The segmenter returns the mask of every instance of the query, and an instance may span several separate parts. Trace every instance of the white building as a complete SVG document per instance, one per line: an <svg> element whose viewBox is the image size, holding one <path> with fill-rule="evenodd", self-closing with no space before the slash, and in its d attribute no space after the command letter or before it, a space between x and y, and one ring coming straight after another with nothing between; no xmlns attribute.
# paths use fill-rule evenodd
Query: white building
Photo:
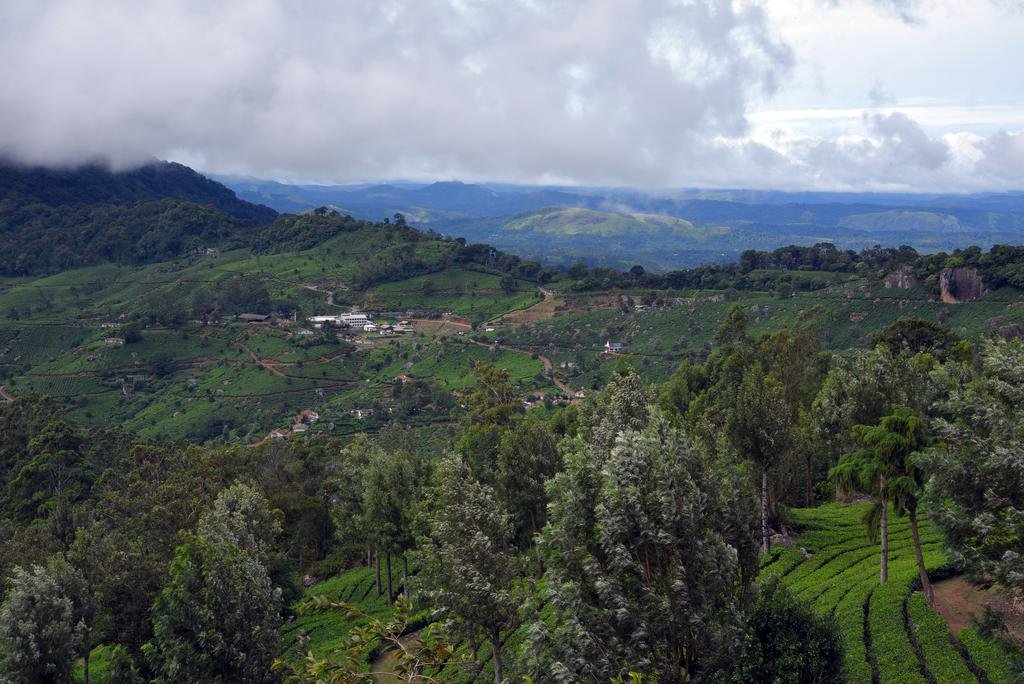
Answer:
<svg viewBox="0 0 1024 684"><path fill-rule="evenodd" d="M372 320L365 314L361 313L355 313L353 314L347 314L341 316L343 322L355 328L361 327L368 324L372 324Z"/></svg>
<svg viewBox="0 0 1024 684"><path fill-rule="evenodd" d="M352 314L330 315L313 316L308 319L312 324L320 324L329 323L335 325L346 325L357 329L362 328L368 324L372 324L372 320L364 313L354 313Z"/></svg>

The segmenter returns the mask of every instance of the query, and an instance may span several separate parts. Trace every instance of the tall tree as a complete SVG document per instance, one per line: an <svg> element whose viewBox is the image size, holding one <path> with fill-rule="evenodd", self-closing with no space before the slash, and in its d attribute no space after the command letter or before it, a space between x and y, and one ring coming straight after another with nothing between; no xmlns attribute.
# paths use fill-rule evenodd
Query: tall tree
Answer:
<svg viewBox="0 0 1024 684"><path fill-rule="evenodd" d="M372 564L372 544L365 520L363 479L368 463L375 458L380 448L372 443L366 435L360 434L342 448L336 460L332 485L331 514L338 540L347 547L354 550L365 551L367 566Z"/></svg>
<svg viewBox="0 0 1024 684"><path fill-rule="evenodd" d="M840 463L829 472L843 486L873 494L875 499L873 506L865 513L864 520L871 541L880 540L880 582L885 583L888 578L888 514L891 503L897 514L909 514L915 553L926 601L932 605L932 591L924 563L918 527L917 512L922 477L914 459L915 454L925 445L923 420L908 407L897 407L891 415L883 417L876 426L859 425L854 427L853 436L860 449L844 455Z"/></svg>
<svg viewBox="0 0 1024 684"><path fill-rule="evenodd" d="M948 364L938 375L948 396L938 406L939 416L933 423L939 442L924 454L923 464L929 476L927 495L931 517L946 533L953 559L964 564L971 574L991 576L1020 596L1024 596L1024 340L985 343L980 358L980 369L974 374L968 365Z"/></svg>
<svg viewBox="0 0 1024 684"><path fill-rule="evenodd" d="M626 367L616 372L601 392L588 397L580 416L580 430L588 442L606 449L611 449L620 433L626 430L640 430L647 424L655 397L654 388L648 387L632 368Z"/></svg>
<svg viewBox="0 0 1024 684"><path fill-rule="evenodd" d="M98 523L85 527L80 527L66 556L68 564L62 584L75 589L70 595L81 630L81 635L84 683L89 684L91 650L112 636L113 623L121 608L117 600L117 588L128 579L123 571L125 563L122 549L118 548L117 539Z"/></svg>
<svg viewBox="0 0 1024 684"><path fill-rule="evenodd" d="M457 454L442 460L435 474L435 484L424 499L425 531L419 542L423 582L431 602L443 612L453 626L462 631L473 644L483 640L490 641L495 683L502 684L504 660L501 633L516 617L516 603L513 599L513 580L519 575L520 565L513 542L513 533L508 514L501 509L494 491L474 478L469 468Z"/></svg>
<svg viewBox="0 0 1024 684"><path fill-rule="evenodd" d="M145 649L160 681L230 681L269 682L275 680L269 671L278 646L278 629L280 622L280 591L274 588L266 569L255 557L231 542L189 535L178 548L171 564L168 583L153 605L153 640Z"/></svg>
<svg viewBox="0 0 1024 684"><path fill-rule="evenodd" d="M743 345L747 340L747 317L743 305L734 302L730 307L726 317L716 333L715 342L718 345L731 348Z"/></svg>
<svg viewBox="0 0 1024 684"><path fill-rule="evenodd" d="M272 511L266 497L254 486L242 483L235 483L220 492L209 509L199 518L198 535L209 540L219 540L233 544L249 554L265 565L272 545L282 528L280 511Z"/></svg>
<svg viewBox="0 0 1024 684"><path fill-rule="evenodd" d="M395 594L393 586L392 560L393 554L402 554L404 573L407 579L408 571L405 555L414 545L413 519L419 503L421 490L429 474L429 466L425 459L414 453L395 451L374 450L363 474L363 521L376 549L385 554L387 595L389 603L394 602Z"/></svg>
<svg viewBox="0 0 1024 684"><path fill-rule="evenodd" d="M774 375L766 373L760 365L754 365L747 369L737 393L735 405L730 413L727 428L733 445L742 456L751 460L758 467L761 477L760 498L762 551L767 553L770 549L769 474L776 462L781 459L789 447L792 418L784 387Z"/></svg>
<svg viewBox="0 0 1024 684"><path fill-rule="evenodd" d="M274 587L266 565L271 543L280 529L277 513L271 511L265 497L251 485L235 484L223 490L199 519L198 534L187 536L177 549L169 570L169 580L152 607L153 641L144 648L160 680L167 681L272 681L270 669L276 649L281 615L281 590Z"/></svg>
<svg viewBox="0 0 1024 684"><path fill-rule="evenodd" d="M581 436L565 446L565 469L549 482L549 521L541 536L547 571L539 589L548 606L532 622L523 651L524 668L535 675L563 681L608 681L637 671L657 682L695 680L725 665L721 659L739 639L742 614L757 566L753 498L738 471L701 451L662 414L655 412L638 428L620 430L610 451L598 440Z"/></svg>
<svg viewBox="0 0 1024 684"><path fill-rule="evenodd" d="M536 536L546 522L547 496L543 484L560 469L561 461L554 436L543 422L531 415L515 423L503 433L499 446L496 478L496 492L504 509L509 512L515 527L515 539L518 546L525 549L532 544L535 552L538 576L543 572L539 548L536 543Z"/></svg>
<svg viewBox="0 0 1024 684"><path fill-rule="evenodd" d="M933 359L925 355L911 356L906 352L895 352L886 345L879 345L873 349L856 351L848 357L840 356L833 357L834 363L812 404L813 428L816 438L830 454L834 465L842 454L854 447L852 428L856 425L874 425L897 406L907 406L922 413L932 401L933 394L928 377L933 365Z"/></svg>
<svg viewBox="0 0 1024 684"><path fill-rule="evenodd" d="M62 581L66 576L66 567L56 567L63 562L55 559L46 567L37 564L28 568L15 567L7 581L5 596L0 608L0 677L7 681L32 682L65 682L71 680L71 667L81 642L82 626L76 622L73 602L68 588Z"/></svg>

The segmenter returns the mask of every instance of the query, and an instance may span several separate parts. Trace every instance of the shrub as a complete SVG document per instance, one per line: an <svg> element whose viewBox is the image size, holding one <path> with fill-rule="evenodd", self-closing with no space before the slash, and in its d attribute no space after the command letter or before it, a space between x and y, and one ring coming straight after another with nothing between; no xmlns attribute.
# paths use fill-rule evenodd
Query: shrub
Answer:
<svg viewBox="0 0 1024 684"><path fill-rule="evenodd" d="M797 601L779 579L771 579L760 587L758 597L746 621L745 634L736 670L733 676L733 682L838 682L843 680L843 657L840 634L834 620L829 616L817 616L807 606Z"/></svg>

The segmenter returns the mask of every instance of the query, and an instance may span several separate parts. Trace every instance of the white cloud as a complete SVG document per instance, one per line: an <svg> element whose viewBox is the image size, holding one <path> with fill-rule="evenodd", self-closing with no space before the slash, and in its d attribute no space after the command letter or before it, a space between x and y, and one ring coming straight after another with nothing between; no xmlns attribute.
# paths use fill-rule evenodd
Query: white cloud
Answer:
<svg viewBox="0 0 1024 684"><path fill-rule="evenodd" d="M555 3L413 0L290 3L283 0L150 3L13 0L0 10L0 150L22 159L54 163L105 157L120 165L171 152L201 161L207 168L336 180L423 175L531 179L547 175L602 181L653 182L672 175L674 159L691 135L743 132L750 93L771 92L789 66L787 49L775 40L757 7L733 8L731 1L565 0ZM667 35L668 51L652 55L649 45Z"/></svg>
<svg viewBox="0 0 1024 684"><path fill-rule="evenodd" d="M210 171L337 182L399 177L667 186L678 185L876 189L974 189L1024 186L1020 131L1024 125L1024 92L1009 54L1016 54L1024 16L1013 12L1018 0L967 11L950 0L785 0L327 0L293 3L286 0L175 0L155 4L116 0L7 0L0 4L0 154L39 163L73 163L101 158L123 167L154 156L173 158ZM989 57L962 48L985 39Z"/></svg>

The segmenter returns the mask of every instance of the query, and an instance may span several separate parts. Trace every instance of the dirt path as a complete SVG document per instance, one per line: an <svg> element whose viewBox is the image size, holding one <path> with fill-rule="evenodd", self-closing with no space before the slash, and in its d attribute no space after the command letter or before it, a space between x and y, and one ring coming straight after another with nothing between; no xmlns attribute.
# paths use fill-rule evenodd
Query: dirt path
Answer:
<svg viewBox="0 0 1024 684"><path fill-rule="evenodd" d="M542 362L545 373L551 380L553 384L565 393L571 399L574 395L576 391L570 386L559 379L553 374L553 364L549 358L540 354L536 354L537 358ZM528 355L533 356L535 352L511 346L498 344L498 347L511 351ZM493 346L487 343L474 340L469 340L469 343L489 349Z"/></svg>
<svg viewBox="0 0 1024 684"><path fill-rule="evenodd" d="M448 317L450 318L434 319L413 318L408 321L423 330L432 329L434 333L440 333L445 332L449 329L466 332L472 330L472 326L468 322L458 318Z"/></svg>
<svg viewBox="0 0 1024 684"><path fill-rule="evenodd" d="M972 616L980 616L985 605L989 605L1005 614L1007 630L1018 638L1024 637L1024 617L1019 608L1012 605L1004 592L996 587L984 589L975 586L962 577L954 577L949 579L936 582L933 586L936 610L945 618L953 634L958 635L961 630L972 625Z"/></svg>
<svg viewBox="0 0 1024 684"><path fill-rule="evenodd" d="M251 357L256 364L265 368L278 377L286 377L282 371L275 367L275 365L270 359L262 359L244 343L238 342L239 347Z"/></svg>
<svg viewBox="0 0 1024 684"><path fill-rule="evenodd" d="M370 669L373 676L373 681L379 683L384 683L402 681L394 674L395 664L397 660L398 653L397 646L381 652L371 664ZM399 638L399 642L405 647L415 644L419 641L421 631L417 630Z"/></svg>
<svg viewBox="0 0 1024 684"><path fill-rule="evenodd" d="M341 305L336 304L334 300L334 290L325 290L316 285L310 284L300 284L299 286L310 291L328 296L326 302L328 306L332 306L342 308Z"/></svg>
<svg viewBox="0 0 1024 684"><path fill-rule="evenodd" d="M4 386L0 386L0 398L5 402L11 402L15 401L15 397L8 392Z"/></svg>
<svg viewBox="0 0 1024 684"><path fill-rule="evenodd" d="M549 358L543 355L538 354L538 358L542 361L546 373L555 385L564 392L570 399L574 397L575 391L573 388L556 377L553 373L553 365Z"/></svg>

